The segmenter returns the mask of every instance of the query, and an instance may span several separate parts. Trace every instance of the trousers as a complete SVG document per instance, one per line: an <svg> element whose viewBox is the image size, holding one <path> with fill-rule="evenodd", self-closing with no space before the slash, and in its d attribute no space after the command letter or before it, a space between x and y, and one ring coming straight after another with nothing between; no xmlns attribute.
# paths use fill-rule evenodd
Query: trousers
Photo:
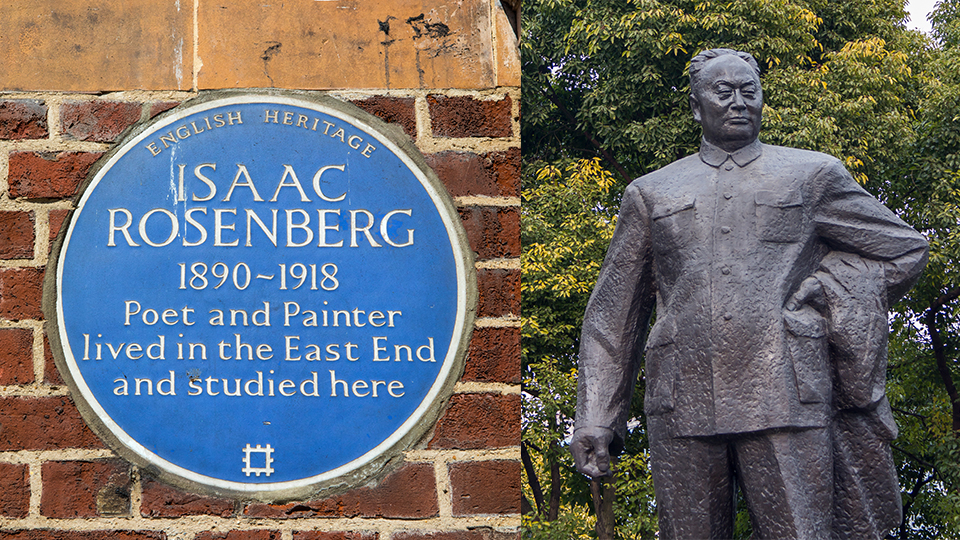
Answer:
<svg viewBox="0 0 960 540"><path fill-rule="evenodd" d="M831 536L834 482L831 430L825 428L781 429L727 436L670 438L656 417L648 417L653 476L660 526L660 538L668 540L715 540L732 538L736 508L736 494L738 486L748 503L755 540L829 540Z"/></svg>

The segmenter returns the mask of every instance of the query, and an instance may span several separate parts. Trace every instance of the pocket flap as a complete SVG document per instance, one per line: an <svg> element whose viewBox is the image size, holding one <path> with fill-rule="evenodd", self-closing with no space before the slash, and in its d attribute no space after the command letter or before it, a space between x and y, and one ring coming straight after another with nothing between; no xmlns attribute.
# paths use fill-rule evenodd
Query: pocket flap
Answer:
<svg viewBox="0 0 960 540"><path fill-rule="evenodd" d="M760 205L776 207L789 207L802 205L802 197L800 191L796 190L788 190L783 192L769 191L757 191L755 196L756 204Z"/></svg>
<svg viewBox="0 0 960 540"><path fill-rule="evenodd" d="M655 219L665 217L693 207L696 199L692 196L685 196L679 198L665 199L655 204L651 215L651 219Z"/></svg>
<svg viewBox="0 0 960 540"><path fill-rule="evenodd" d="M675 318L669 315L666 315L661 318L659 315L657 320L654 324L648 335L645 348L649 350L653 348L665 346L674 343L677 331Z"/></svg>
<svg viewBox="0 0 960 540"><path fill-rule="evenodd" d="M783 310L783 319L789 332L796 336L815 338L820 338L825 336L827 332L827 321L810 306L804 306L796 311Z"/></svg>

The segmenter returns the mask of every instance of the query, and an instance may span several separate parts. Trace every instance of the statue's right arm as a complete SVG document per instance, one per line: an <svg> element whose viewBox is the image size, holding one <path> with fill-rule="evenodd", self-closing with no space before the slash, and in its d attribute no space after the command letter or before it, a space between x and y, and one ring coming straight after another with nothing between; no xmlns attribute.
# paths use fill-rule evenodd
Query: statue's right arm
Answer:
<svg viewBox="0 0 960 540"><path fill-rule="evenodd" d="M579 471L590 476L604 476L609 474L609 456L622 450L631 400L639 369L643 341L655 300L655 290L650 219L637 182L633 182L625 192L614 234L585 313L580 345L577 414L571 448Z"/></svg>

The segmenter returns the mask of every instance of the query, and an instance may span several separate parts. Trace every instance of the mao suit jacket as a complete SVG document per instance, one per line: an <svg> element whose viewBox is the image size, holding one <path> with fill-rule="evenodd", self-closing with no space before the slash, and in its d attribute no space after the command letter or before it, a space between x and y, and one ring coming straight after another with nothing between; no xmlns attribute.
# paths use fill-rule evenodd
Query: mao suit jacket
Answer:
<svg viewBox="0 0 960 540"><path fill-rule="evenodd" d="M821 153L762 144L758 141L730 154L704 141L700 152L633 181L625 191L615 232L586 312L582 331L576 427L599 426L614 430L613 451L623 440L632 392L644 358L645 414L662 418L668 437L729 435L778 428L828 427L834 412L834 382L879 400L883 398L883 376L865 381L834 381L838 374L830 359L828 332L858 333L855 328L839 328L808 306L788 311L786 305L804 279L813 275L827 277L831 270L821 265L844 253L871 263L874 271L867 276L884 298L872 300L885 329L886 308L914 284L927 261L927 241L859 186L837 159ZM842 377L856 377L865 370L846 369ZM867 347L886 347L885 333L881 342L868 340ZM647 335L648 324L655 305L657 320Z"/></svg>

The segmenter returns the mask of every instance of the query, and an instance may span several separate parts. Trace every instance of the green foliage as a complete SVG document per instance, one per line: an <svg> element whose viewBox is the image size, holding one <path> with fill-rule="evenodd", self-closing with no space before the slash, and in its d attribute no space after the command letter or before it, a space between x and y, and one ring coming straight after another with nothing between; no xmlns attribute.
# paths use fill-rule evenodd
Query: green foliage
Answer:
<svg viewBox="0 0 960 540"><path fill-rule="evenodd" d="M533 457L543 494L559 494L544 505L561 506L572 516L586 516L590 498L587 480L576 472L564 442L571 430L575 412L577 343L582 315L615 224L615 212L609 209L609 191L614 182L611 174L600 167L597 160L580 160L557 166L546 166L536 171L528 167L522 194L522 295L524 306L522 319L523 399L523 444ZM559 524L531 523L530 538L548 538L558 530L569 531L584 529L584 522L571 517ZM561 469L563 485L554 486L555 477L551 469ZM527 499L537 499L529 482L525 486ZM541 518L552 513L547 509L540 509Z"/></svg>
<svg viewBox="0 0 960 540"><path fill-rule="evenodd" d="M591 515L585 507L574 507L573 509L560 515L559 519L552 521L546 521L533 519L528 516L522 517L522 524L523 530L521 534L521 540L588 540L596 537L591 535L595 517Z"/></svg>
<svg viewBox="0 0 960 540"><path fill-rule="evenodd" d="M891 534L900 539L960 538L960 408L953 410L951 400L960 395L960 337L960 0L941 0L932 15L933 39L905 29L902 0L731 0L720 2L693 0L533 0L525 2L522 50L523 169L522 258L524 407L524 444L531 450L544 494L557 485L559 518L552 522L546 512L525 524L524 538L595 538L589 484L574 470L566 449L576 403L576 355L582 315L616 219L617 202L629 179L659 168L698 149L700 131L689 113L687 64L699 50L720 46L749 51L759 60L765 98L763 142L825 151L842 160L858 181L931 240L930 264L917 286L892 311L887 391L902 433L894 444L905 510L904 528ZM615 481L618 498L613 508L617 538L653 538L657 527L642 416L642 376L632 408L633 419ZM743 510L737 515L737 538L750 538L749 520ZM940 349L933 346L932 335L940 336Z"/></svg>

